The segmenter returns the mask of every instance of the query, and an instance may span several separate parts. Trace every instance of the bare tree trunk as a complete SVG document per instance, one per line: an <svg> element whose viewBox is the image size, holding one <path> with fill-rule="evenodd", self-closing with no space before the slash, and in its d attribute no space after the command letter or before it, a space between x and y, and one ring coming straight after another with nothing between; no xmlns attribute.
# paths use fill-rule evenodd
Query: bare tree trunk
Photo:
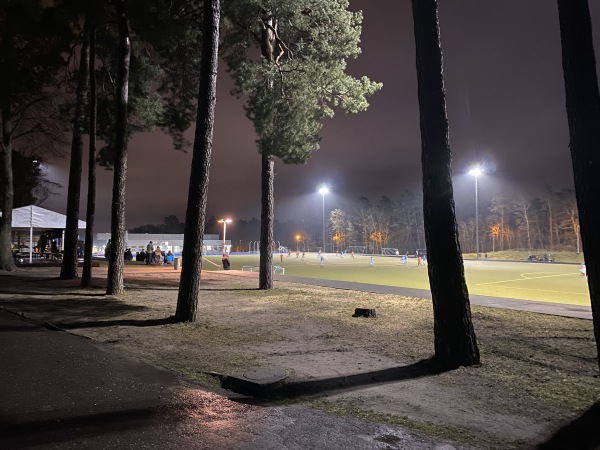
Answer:
<svg viewBox="0 0 600 450"><path fill-rule="evenodd" d="M11 245L12 215L14 193L12 167L11 120L12 120L11 109L9 105L1 105L2 109L2 135L3 139L0 157L2 176L4 185L3 194L1 201L2 215L0 218L0 270L7 271L12 271L17 269L13 258Z"/></svg>
<svg viewBox="0 0 600 450"><path fill-rule="evenodd" d="M412 0L417 61L418 91L421 127L425 233L430 283L433 298L435 360L443 369L479 364L479 352L471 319L470 305L457 231L451 177L451 154L448 139L448 124L446 112L441 49L439 33L437 0Z"/></svg>
<svg viewBox="0 0 600 450"><path fill-rule="evenodd" d="M179 321L196 322L200 290L202 259L202 251L205 222L210 163L212 146L216 93L219 36L220 0L204 0L203 39L196 125L191 173L189 187L185 226L185 234L183 250L183 263L180 282L175 319Z"/></svg>
<svg viewBox="0 0 600 450"><path fill-rule="evenodd" d="M566 96L566 103L570 136L570 145L581 232L581 237L587 271L593 317L594 329L599 365L600 363L600 289L600 238L597 233L600 228L600 210L597 205L600 194L600 178L597 173L600 165L600 91L599 93L590 13L587 0L558 0L559 17L562 49L562 58Z"/></svg>
<svg viewBox="0 0 600 450"><path fill-rule="evenodd" d="M125 195L127 168L127 119L128 89L131 48L130 36L124 0L115 0L115 7L119 31L119 43L116 104L116 124L114 172L111 215L111 245L109 259L109 267L107 285L107 295L117 295L123 293L123 279L125 240Z"/></svg>
<svg viewBox="0 0 600 450"><path fill-rule="evenodd" d="M76 106L73 127L67 205L65 236L63 257L60 276L61 279L73 279L77 277L77 248L78 238L81 182L82 172L83 139L85 116L86 96L88 88L89 71L89 23L84 24L84 34L80 54L80 62L76 95Z"/></svg>
<svg viewBox="0 0 600 450"><path fill-rule="evenodd" d="M92 283L92 259L95 212L96 186L96 159L97 155L96 146L97 94L95 65L96 43L95 22L88 18L90 29L89 74L89 150L88 173L88 187L86 217L86 227L84 249L84 261L81 282L81 287L91 287Z"/></svg>
<svg viewBox="0 0 600 450"><path fill-rule="evenodd" d="M274 211L274 161L272 156L262 154L261 185L261 227L259 275L259 289L264 290L273 289L273 272L272 268L273 252L273 233Z"/></svg>

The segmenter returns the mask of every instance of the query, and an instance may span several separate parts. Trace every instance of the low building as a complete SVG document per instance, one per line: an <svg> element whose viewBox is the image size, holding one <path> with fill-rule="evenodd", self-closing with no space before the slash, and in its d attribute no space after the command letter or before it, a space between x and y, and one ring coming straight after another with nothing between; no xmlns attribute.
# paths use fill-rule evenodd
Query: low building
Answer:
<svg viewBox="0 0 600 450"><path fill-rule="evenodd" d="M184 234L163 234L133 233L125 232L125 249L130 248L134 255L142 250L146 250L148 244L151 240L154 246L159 246L162 250L166 252L170 250L173 254L181 254L183 248ZM205 234L203 242L203 255L218 255L223 253L223 241L219 239L219 235L213 234ZM94 247L93 252L96 254L104 254L107 243L111 236L111 233L96 233L94 240ZM231 241L227 240L225 243L225 252L230 253L231 249Z"/></svg>

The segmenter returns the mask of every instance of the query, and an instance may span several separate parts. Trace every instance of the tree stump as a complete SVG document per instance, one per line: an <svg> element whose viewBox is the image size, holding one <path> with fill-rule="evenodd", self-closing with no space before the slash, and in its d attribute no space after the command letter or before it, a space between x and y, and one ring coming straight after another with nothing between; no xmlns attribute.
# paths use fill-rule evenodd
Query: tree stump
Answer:
<svg viewBox="0 0 600 450"><path fill-rule="evenodd" d="M377 317L375 309L361 308L355 308L355 311L352 317Z"/></svg>

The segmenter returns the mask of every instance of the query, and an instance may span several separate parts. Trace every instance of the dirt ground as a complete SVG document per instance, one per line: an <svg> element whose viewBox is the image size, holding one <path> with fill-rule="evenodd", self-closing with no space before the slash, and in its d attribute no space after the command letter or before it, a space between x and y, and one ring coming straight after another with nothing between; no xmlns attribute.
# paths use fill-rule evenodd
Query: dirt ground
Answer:
<svg viewBox="0 0 600 450"><path fill-rule="evenodd" d="M592 448L600 442L593 437L599 418L600 381L591 321L475 306L471 307L482 361L480 366L433 374L422 362L433 355L433 320L430 300L277 282L274 291L258 291L256 274L236 272L203 272L198 323L174 324L168 320L175 312L179 274L170 267L126 266L125 279L126 293L118 297L105 296L106 269L94 268L94 289L80 289L78 280L58 280L59 267L23 268L11 273L0 273L0 306L34 319L106 344L122 352L180 373L187 379L228 396L212 373L231 375L256 367L280 367L290 372L289 382L305 386L276 401L299 402L333 413L404 426L422 434L482 449L532 448L548 440L556 449L565 438L572 444L564 448ZM352 318L356 307L376 308L377 318ZM578 442L591 441L593 446L577 447Z"/></svg>

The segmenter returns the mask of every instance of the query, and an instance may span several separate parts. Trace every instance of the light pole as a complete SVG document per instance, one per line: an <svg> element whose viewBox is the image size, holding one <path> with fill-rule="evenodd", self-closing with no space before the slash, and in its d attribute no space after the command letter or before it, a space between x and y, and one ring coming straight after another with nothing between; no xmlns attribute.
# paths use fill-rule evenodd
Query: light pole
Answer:
<svg viewBox="0 0 600 450"><path fill-rule="evenodd" d="M226 229L227 223L231 223L232 221L232 219L228 218L226 219L222 219L218 220L218 223L223 223L223 253L227 252L226 251Z"/></svg>
<svg viewBox="0 0 600 450"><path fill-rule="evenodd" d="M329 191L328 186L324 185L319 189L319 193L322 194L322 213L323 221L322 225L323 243L323 252L325 252L325 213L324 202L325 196Z"/></svg>
<svg viewBox="0 0 600 450"><path fill-rule="evenodd" d="M475 180L475 203L476 221L475 225L476 231L475 230L476 236L476 259L479 259L480 252L479 251L479 234L478 227L479 229L478 214L478 177L483 173L481 168L478 166L476 166L469 171L470 175L474 176Z"/></svg>
<svg viewBox="0 0 600 450"><path fill-rule="evenodd" d="M301 236L300 235L296 235L297 250L297 254L299 251L299 241Z"/></svg>

